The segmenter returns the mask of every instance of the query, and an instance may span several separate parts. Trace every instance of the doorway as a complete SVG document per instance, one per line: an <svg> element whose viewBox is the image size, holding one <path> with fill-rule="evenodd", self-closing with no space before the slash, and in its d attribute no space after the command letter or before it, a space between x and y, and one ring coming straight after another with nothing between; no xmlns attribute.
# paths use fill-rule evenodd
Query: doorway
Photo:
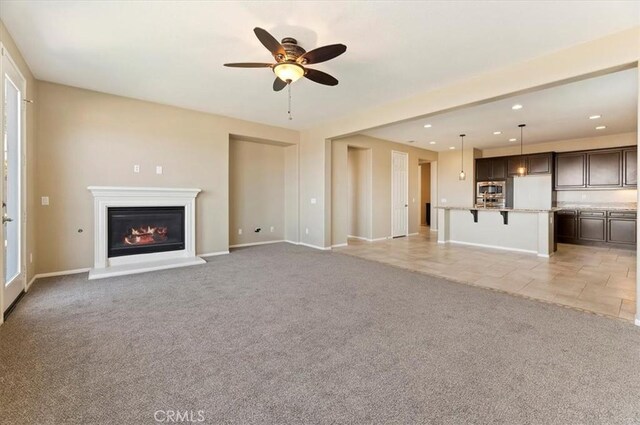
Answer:
<svg viewBox="0 0 640 425"><path fill-rule="evenodd" d="M420 218L419 223L421 227L421 230L428 231L430 230L432 220L431 205L431 163L422 161L419 164L420 210Z"/></svg>
<svg viewBox="0 0 640 425"><path fill-rule="evenodd" d="M3 134L3 159L1 167L2 182L1 189L3 213L2 218L2 236L4 243L2 272L3 276L2 299L2 309L3 315L8 312L25 289L26 281L24 262L24 228L23 224L24 212L24 171L22 165L24 161L25 118L23 101L26 90L26 81L5 49L2 48L1 72L2 76L2 104L4 117Z"/></svg>
<svg viewBox="0 0 640 425"><path fill-rule="evenodd" d="M392 189L391 193L392 209L392 221L391 225L392 231L392 237L408 236L408 158L408 154L404 152L392 151Z"/></svg>
<svg viewBox="0 0 640 425"><path fill-rule="evenodd" d="M370 241L372 237L372 153L370 149L347 146L347 171L348 175L347 186L347 237L352 238Z"/></svg>

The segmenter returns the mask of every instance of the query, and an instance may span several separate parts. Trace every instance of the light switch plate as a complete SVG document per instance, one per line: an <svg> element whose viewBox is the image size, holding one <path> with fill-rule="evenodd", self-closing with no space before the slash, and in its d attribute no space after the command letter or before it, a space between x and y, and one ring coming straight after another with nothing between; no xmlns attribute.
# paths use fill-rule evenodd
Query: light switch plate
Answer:
<svg viewBox="0 0 640 425"><path fill-rule="evenodd" d="M140 171L140 165L137 164L133 166L133 172L135 173L139 173Z"/></svg>
<svg viewBox="0 0 640 425"><path fill-rule="evenodd" d="M50 205L49 204L49 198L48 196L45 196L41 197L41 205L46 206Z"/></svg>
<svg viewBox="0 0 640 425"><path fill-rule="evenodd" d="M311 201L310 199L311 204L315 204L317 203L317 199L315 198L311 198Z"/></svg>
<svg viewBox="0 0 640 425"><path fill-rule="evenodd" d="M156 174L163 174L163 167L161 166L156 166Z"/></svg>

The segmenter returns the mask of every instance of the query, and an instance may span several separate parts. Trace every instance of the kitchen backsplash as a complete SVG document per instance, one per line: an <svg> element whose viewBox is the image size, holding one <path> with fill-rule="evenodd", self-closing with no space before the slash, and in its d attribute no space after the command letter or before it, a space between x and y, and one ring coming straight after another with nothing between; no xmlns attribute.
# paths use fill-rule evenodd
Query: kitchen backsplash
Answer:
<svg viewBox="0 0 640 425"><path fill-rule="evenodd" d="M555 201L559 203L570 203L568 202L597 204L604 203L637 203L637 190L602 190L580 191L555 191Z"/></svg>

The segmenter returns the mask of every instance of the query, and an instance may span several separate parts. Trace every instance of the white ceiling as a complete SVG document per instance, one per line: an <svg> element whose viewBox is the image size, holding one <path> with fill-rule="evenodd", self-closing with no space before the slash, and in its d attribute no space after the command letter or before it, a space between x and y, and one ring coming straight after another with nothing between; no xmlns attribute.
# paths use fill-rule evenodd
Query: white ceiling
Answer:
<svg viewBox="0 0 640 425"><path fill-rule="evenodd" d="M520 135L518 124L525 123L524 143L528 144L631 132L635 132L637 128L638 88L638 69L627 70L513 97L494 102L428 117L391 125L362 133L367 135L403 143L413 141L415 146L437 151L460 147L460 134L466 134L465 147L486 148L519 145ZM511 109L516 103L524 107L519 110ZM588 117L601 114L601 118L592 120ZM600 125L606 126L605 130L595 130ZM425 124L431 124L431 128L424 128ZM518 140L510 142L513 137Z"/></svg>
<svg viewBox="0 0 640 425"><path fill-rule="evenodd" d="M209 2L145 1L3 1L0 7L1 17L38 79L265 123L300 129L348 114L356 109L372 107L452 83L459 80L639 25L640 1L521 1L505 2L435 1L428 2L366 1ZM298 82L292 87L294 121L287 121L287 90L275 94L270 87L275 76L267 69L235 69L222 67L222 63L242 61L268 61L272 57L251 32L255 26L264 27L276 37L293 36L308 50L325 44L344 43L349 47L345 55L314 67L332 74L341 81L337 87L321 86L306 80Z"/></svg>

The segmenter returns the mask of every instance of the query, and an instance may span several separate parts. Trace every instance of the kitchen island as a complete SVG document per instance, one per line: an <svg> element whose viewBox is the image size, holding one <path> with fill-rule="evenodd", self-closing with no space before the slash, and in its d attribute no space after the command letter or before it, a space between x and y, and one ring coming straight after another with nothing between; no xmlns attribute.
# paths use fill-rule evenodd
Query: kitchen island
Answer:
<svg viewBox="0 0 640 425"><path fill-rule="evenodd" d="M554 231L554 212L560 208L542 209L486 208L482 207L438 206L438 243L453 243L536 254L542 257L550 257L555 250Z"/></svg>

